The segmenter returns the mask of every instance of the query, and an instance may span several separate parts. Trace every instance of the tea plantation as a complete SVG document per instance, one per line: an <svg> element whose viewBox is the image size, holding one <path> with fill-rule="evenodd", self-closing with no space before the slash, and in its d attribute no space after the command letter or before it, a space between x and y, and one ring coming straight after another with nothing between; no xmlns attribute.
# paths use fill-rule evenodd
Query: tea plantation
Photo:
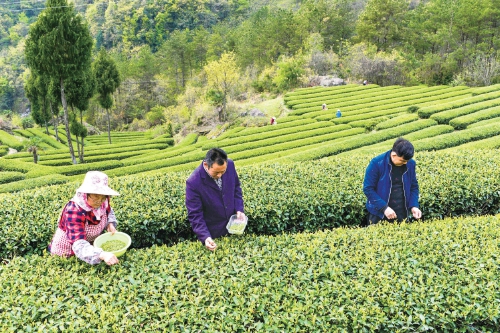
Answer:
<svg viewBox="0 0 500 333"><path fill-rule="evenodd" d="M500 85L478 88L440 86L390 87L350 85L337 87L299 89L286 95L284 101L290 112L273 126L231 128L212 140L192 133L179 143L166 136L154 138L147 133L112 133L113 144L109 144L107 135L86 137L84 163L72 165L66 147L39 129L17 130L12 133L0 131L0 285L0 332L410 332L500 332L499 250L500 172L498 161L500 142ZM89 170L104 170L111 178L111 186L122 194L111 202L119 221L118 230L128 233L133 238L133 246L116 266L90 266L74 258L66 259L49 256L45 251L54 231L58 214ZM248 223L245 235L219 239L217 251L211 253L195 240L187 219L184 198L185 180L211 147L222 147L236 163L242 186ZM407 224L364 227L364 197L361 186L369 159L388 150L399 135L411 140L415 147L424 221ZM21 151L25 138L40 136L45 143L38 164L33 164L33 156L25 152L6 155L10 147ZM343 112L339 119L335 114L338 108Z"/></svg>

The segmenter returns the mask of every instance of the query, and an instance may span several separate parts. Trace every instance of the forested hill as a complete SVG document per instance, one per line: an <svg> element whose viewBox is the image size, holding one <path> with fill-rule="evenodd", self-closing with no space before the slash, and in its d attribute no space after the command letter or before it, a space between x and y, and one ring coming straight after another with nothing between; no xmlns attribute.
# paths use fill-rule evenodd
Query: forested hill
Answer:
<svg viewBox="0 0 500 333"><path fill-rule="evenodd" d="M219 60L225 52L232 52L238 71L238 83L230 91L230 99L243 98L248 91L280 93L301 86L311 85L311 79L316 75L335 75L350 81L367 79L380 85L401 84L463 84L478 86L499 82L500 8L497 0L459 1L439 0L418 1L398 0L295 0L270 1L225 0L67 0L85 19L94 41L94 54L103 46L116 61L122 78L122 85L114 96L113 127L117 129L136 121L147 120L150 126L155 123L154 113L163 113L171 123L204 122L214 110L205 102L210 93L203 75L205 65ZM45 6L45 1L31 0L0 1L0 83L0 109L21 113L30 105L24 94L24 85L28 75L24 57L24 42L30 27ZM98 107L93 103L86 116L87 122L99 123Z"/></svg>

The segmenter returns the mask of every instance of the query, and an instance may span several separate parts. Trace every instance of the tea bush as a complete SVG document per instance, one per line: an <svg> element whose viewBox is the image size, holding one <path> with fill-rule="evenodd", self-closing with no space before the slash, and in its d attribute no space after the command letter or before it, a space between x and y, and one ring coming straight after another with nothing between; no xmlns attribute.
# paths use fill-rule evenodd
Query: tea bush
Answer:
<svg viewBox="0 0 500 333"><path fill-rule="evenodd" d="M7 146L15 149L19 151L23 149L23 143L14 136L2 130L0 130L0 143Z"/></svg>
<svg viewBox="0 0 500 333"><path fill-rule="evenodd" d="M16 181L21 180L25 178L25 176L23 173L19 172L8 171L4 171L0 173L0 184L3 184Z"/></svg>
<svg viewBox="0 0 500 333"><path fill-rule="evenodd" d="M351 155L322 162L304 162L285 165L275 164L262 164L258 166L240 167L236 159L245 202L245 211L249 218L247 229L248 233L275 234L286 232L312 231L342 226L353 226L363 224L365 220L364 204L366 199L361 190L365 169L371 157L364 155ZM422 211L426 219L475 214L491 214L500 212L500 173L496 154L445 151L433 153L418 153L416 157L421 196ZM190 173L201 161L201 156L197 162L193 162L189 171L177 173L163 173L155 169L156 174L111 178L111 186L121 195L111 200L119 222L118 229L127 233L134 239L134 246L142 247L165 243L170 244L193 236L187 217L184 200L185 182ZM0 209L2 216L0 223L0 245L0 259L31 253L40 253L45 249L55 230L59 213L83 179L82 175L80 181L10 194L0 194Z"/></svg>
<svg viewBox="0 0 500 333"><path fill-rule="evenodd" d="M473 141L500 135L500 123L496 123L472 128L441 135L436 137L429 138L418 140L413 142L415 149L420 151L425 150L436 150L448 148Z"/></svg>
<svg viewBox="0 0 500 333"><path fill-rule="evenodd" d="M59 184L63 184L68 182L68 178L65 176L59 174L55 174L51 173L51 174L38 177L29 178L18 180L14 182L11 182L0 185L0 193L6 193L19 191L23 190L32 189L45 186Z"/></svg>
<svg viewBox="0 0 500 333"><path fill-rule="evenodd" d="M0 145L0 157L3 156L7 155L9 151L9 147L5 145Z"/></svg>
<svg viewBox="0 0 500 333"><path fill-rule="evenodd" d="M462 107L476 103L478 103L489 100L496 99L500 98L500 91L495 91L483 94L472 97L464 98L453 102L435 105L436 106L430 106L422 108L417 112L420 118L429 118L433 114L452 109Z"/></svg>
<svg viewBox="0 0 500 333"><path fill-rule="evenodd" d="M500 236L500 216L451 219L423 223L383 225L360 229L346 229L270 237L248 235L225 238L218 241L218 249L213 253L204 249L200 242L183 242L172 247L158 246L141 250L129 250L118 264L110 267L103 264L92 266L74 258L66 259L47 255L19 257L0 267L0 287L2 294L0 305L0 332L91 332L380 332L475 332L492 333L500 331L500 302L498 240Z"/></svg>
<svg viewBox="0 0 500 333"><path fill-rule="evenodd" d="M40 137L43 141L44 142L51 146L51 148L61 149L65 149L66 147L65 145L59 142L54 138L48 135L43 131L39 129L35 128L31 128L26 130L35 136L36 136Z"/></svg>
<svg viewBox="0 0 500 333"><path fill-rule="evenodd" d="M411 122L419 119L417 114L414 114L410 113L408 114L403 114L399 116L395 117L383 122L377 124L375 128L377 130L385 129Z"/></svg>
<svg viewBox="0 0 500 333"><path fill-rule="evenodd" d="M468 115L466 115L452 119L449 123L452 126L456 129L461 129L468 128L468 125L484 120L500 117L500 107L494 107L478 111Z"/></svg>
<svg viewBox="0 0 500 333"><path fill-rule="evenodd" d="M300 131L293 127L281 128L268 132L263 132L255 134L243 135L235 135L234 137L226 139L209 140L200 148L203 150L207 150L213 147L225 147L233 145L241 144L249 142L254 142L265 139L284 136L292 134L297 134L306 132L310 132L312 130L335 126L330 122L314 122L309 124L305 124L300 127ZM345 126L340 129L345 129L350 128L350 126ZM335 127L335 129L340 128L341 127Z"/></svg>
<svg viewBox="0 0 500 333"><path fill-rule="evenodd" d="M491 100L485 101L462 107L456 108L449 110L436 113L431 115L430 118L435 120L441 124L447 124L451 120L458 117L475 113L482 110L491 108L496 107L500 105L500 98L495 100Z"/></svg>

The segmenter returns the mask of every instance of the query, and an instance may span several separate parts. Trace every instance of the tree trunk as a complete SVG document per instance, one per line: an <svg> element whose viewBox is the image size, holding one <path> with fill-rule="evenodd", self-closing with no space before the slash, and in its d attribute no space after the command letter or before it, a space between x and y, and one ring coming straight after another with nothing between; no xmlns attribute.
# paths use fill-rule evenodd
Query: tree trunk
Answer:
<svg viewBox="0 0 500 333"><path fill-rule="evenodd" d="M81 155L80 148L80 143L78 139L78 136L76 135L75 134L77 146L77 149L79 160Z"/></svg>
<svg viewBox="0 0 500 333"><path fill-rule="evenodd" d="M80 162L83 163L84 163L84 139L82 136L81 141L82 139L81 144L81 149Z"/></svg>
<svg viewBox="0 0 500 333"><path fill-rule="evenodd" d="M50 107L52 115L54 118L54 127L56 139L59 143L60 141L60 140L58 136L58 121L57 116L54 115L53 110L52 103L50 103Z"/></svg>
<svg viewBox="0 0 500 333"><path fill-rule="evenodd" d="M35 147L34 146L32 150L33 152L34 163L37 164L38 157L37 154L37 148Z"/></svg>
<svg viewBox="0 0 500 333"><path fill-rule="evenodd" d="M81 152L79 152L79 155L80 163L84 163L84 137L81 137ZM83 113L80 109L80 122L83 127Z"/></svg>
<svg viewBox="0 0 500 333"><path fill-rule="evenodd" d="M72 161L73 164L77 164L76 158L75 158L73 146L69 128L69 119L68 112L67 103L64 91L64 83L62 78L60 78L61 95L61 99L64 111L64 118L66 134L67 137L70 154Z"/></svg>
<svg viewBox="0 0 500 333"><path fill-rule="evenodd" d="M47 136L48 135L50 135L48 129L48 123L49 122L45 121L45 127Z"/></svg>
<svg viewBox="0 0 500 333"><path fill-rule="evenodd" d="M108 128L108 136L109 144L113 143L111 142L110 129L110 118L109 109L106 109L107 114Z"/></svg>

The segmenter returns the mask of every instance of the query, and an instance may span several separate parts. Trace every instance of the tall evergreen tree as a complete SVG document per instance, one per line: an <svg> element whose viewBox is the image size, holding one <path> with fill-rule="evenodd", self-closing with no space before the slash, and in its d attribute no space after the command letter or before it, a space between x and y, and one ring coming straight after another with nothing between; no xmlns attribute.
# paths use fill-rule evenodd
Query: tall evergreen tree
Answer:
<svg viewBox="0 0 500 333"><path fill-rule="evenodd" d="M73 164L76 164L69 126L68 106L65 94L65 82L71 77L80 76L85 69L89 67L91 59L91 52L93 41L88 28L81 16L77 14L72 4L68 4L67 0L47 0L46 8L39 16L37 20L30 28L25 50L27 62L33 72L56 79L59 83L64 114L64 120L69 149Z"/></svg>
<svg viewBox="0 0 500 333"><path fill-rule="evenodd" d="M106 109L108 125L108 140L111 145L110 126L110 117L109 110L113 104L113 100L112 95L119 86L120 84L120 76L116 65L112 58L107 54L103 47L101 48L96 59L92 65L94 76L96 80L96 90L99 95L98 99L100 106Z"/></svg>
<svg viewBox="0 0 500 333"><path fill-rule="evenodd" d="M40 125L45 127L46 133L48 136L48 124L52 117L49 107L48 96L48 86L46 78L35 75L33 72L29 77L25 84L24 88L27 96L31 103L31 115L36 124Z"/></svg>

